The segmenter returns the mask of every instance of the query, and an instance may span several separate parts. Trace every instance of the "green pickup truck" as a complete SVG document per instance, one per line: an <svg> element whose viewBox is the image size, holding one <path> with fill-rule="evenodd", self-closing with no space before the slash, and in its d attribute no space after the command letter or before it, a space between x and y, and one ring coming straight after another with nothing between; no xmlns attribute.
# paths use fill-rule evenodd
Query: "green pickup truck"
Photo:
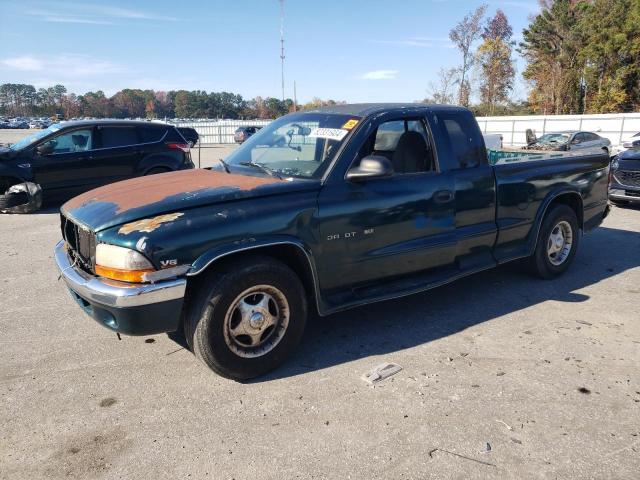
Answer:
<svg viewBox="0 0 640 480"><path fill-rule="evenodd" d="M300 342L310 309L322 316L356 306L417 293L515 259L525 259L533 272L544 279L558 276L571 265L583 233L597 227L608 213L607 194L609 159L604 151L537 160L523 158L490 165L481 132L471 112L465 108L414 104L368 104L336 106L286 115L260 130L214 168L174 172L119 182L82 194L61 206L62 239L55 248L55 260L72 296L87 314L112 331L136 336L184 330L187 342L197 356L219 374L239 381L260 375L280 365Z"/></svg>

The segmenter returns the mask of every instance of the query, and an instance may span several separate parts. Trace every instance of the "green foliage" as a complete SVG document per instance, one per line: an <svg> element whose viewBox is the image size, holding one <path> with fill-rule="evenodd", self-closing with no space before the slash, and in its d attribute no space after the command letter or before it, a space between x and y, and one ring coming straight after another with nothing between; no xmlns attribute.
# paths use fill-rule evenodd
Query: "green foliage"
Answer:
<svg viewBox="0 0 640 480"><path fill-rule="evenodd" d="M247 118L273 119L295 110L291 98L284 101L271 97L266 98L258 97L246 102L241 95L228 92L187 91L183 90L165 92L160 91L133 89L124 89L107 98L103 91L89 92L79 96L71 93L62 85L36 90L32 85L20 84L2 84L0 88L0 113L15 116L53 116L59 114L66 118L82 117L109 118L224 118L228 119ZM318 99L322 103L333 104L337 103L332 101L325 102Z"/></svg>
<svg viewBox="0 0 640 480"><path fill-rule="evenodd" d="M640 106L640 0L547 0L543 5L541 13L534 18L528 28L524 30L520 50L528 63L523 75L531 84L530 102L537 113L600 113L634 111Z"/></svg>

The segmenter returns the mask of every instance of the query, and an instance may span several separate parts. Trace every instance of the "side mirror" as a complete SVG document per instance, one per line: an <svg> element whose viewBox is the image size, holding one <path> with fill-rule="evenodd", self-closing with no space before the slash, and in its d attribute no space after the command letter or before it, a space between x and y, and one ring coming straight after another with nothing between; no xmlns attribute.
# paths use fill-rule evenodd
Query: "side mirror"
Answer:
<svg viewBox="0 0 640 480"><path fill-rule="evenodd" d="M54 145L50 142L46 142L36 147L36 152L41 156L45 156L50 154L53 153L54 149Z"/></svg>
<svg viewBox="0 0 640 480"><path fill-rule="evenodd" d="M346 179L352 181L356 181L373 178L389 177L394 173L392 164L385 156L369 155L362 159L359 166L352 168L347 172Z"/></svg>

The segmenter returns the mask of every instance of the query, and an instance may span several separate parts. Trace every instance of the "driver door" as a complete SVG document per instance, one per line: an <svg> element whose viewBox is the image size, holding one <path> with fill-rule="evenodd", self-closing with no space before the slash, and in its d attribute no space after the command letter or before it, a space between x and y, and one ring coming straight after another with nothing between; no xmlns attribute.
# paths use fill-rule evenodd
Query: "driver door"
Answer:
<svg viewBox="0 0 640 480"><path fill-rule="evenodd" d="M455 189L454 178L450 173L439 171L431 137L424 117L397 117L380 119L372 134L361 148L352 167L363 157L371 154L387 157L394 167L395 172L392 176L351 181L345 178L336 183L326 185L320 193L319 204L321 255L317 268L322 288L330 295L386 278L433 270L453 264L456 251L454 211L455 203ZM421 155L425 162L415 162L408 169L401 152L406 143L402 138L415 140L411 149L424 149ZM417 133L423 140L416 139Z"/></svg>
<svg viewBox="0 0 640 480"><path fill-rule="evenodd" d="M94 141L94 127L83 127L66 131L38 145L34 150L34 156L33 167L35 180L42 188L44 193L48 199L60 199L74 196L89 188L92 184L92 169L90 163Z"/></svg>

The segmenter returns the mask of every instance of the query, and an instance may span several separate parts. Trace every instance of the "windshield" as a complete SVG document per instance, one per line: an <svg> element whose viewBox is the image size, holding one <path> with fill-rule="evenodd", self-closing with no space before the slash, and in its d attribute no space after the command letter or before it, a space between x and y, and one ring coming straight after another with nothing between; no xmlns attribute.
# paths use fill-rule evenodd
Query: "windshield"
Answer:
<svg viewBox="0 0 640 480"><path fill-rule="evenodd" d="M20 150L34 143L40 139L48 135L56 132L63 127L59 124L54 124L47 128L48 129L41 130L25 137L10 146L10 149L15 151Z"/></svg>
<svg viewBox="0 0 640 480"><path fill-rule="evenodd" d="M568 142L570 136L568 134L554 133L546 134L537 139L537 143L542 144L560 144Z"/></svg>
<svg viewBox="0 0 640 480"><path fill-rule="evenodd" d="M358 124L360 117L321 113L299 113L285 116L260 129L236 150L226 158L226 163L232 166L254 164L283 176L309 178L320 178L329 165L349 132Z"/></svg>

